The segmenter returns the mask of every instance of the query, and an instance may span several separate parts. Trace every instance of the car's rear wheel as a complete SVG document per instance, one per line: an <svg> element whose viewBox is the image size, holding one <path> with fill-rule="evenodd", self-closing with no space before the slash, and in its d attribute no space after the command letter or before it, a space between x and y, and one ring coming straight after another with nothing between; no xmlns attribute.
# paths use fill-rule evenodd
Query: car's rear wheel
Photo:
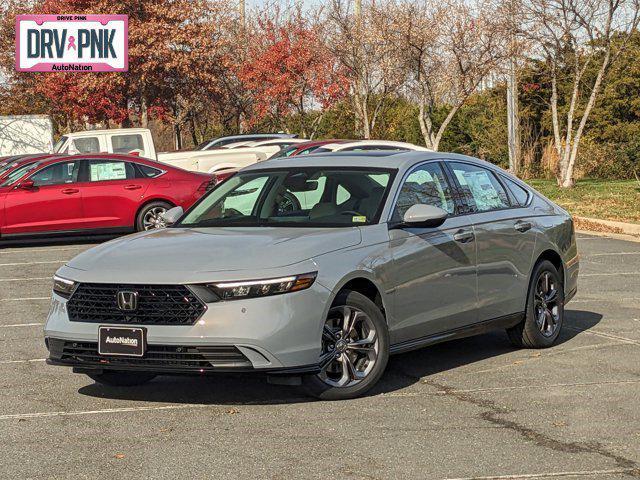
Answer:
<svg viewBox="0 0 640 480"><path fill-rule="evenodd" d="M136 231L150 230L164 227L165 225L161 217L164 213L173 206L167 202L159 201L154 202L151 202L143 207L139 212L136 219Z"/></svg>
<svg viewBox="0 0 640 480"><path fill-rule="evenodd" d="M134 386L143 384L148 382L155 378L157 374L146 372L136 372L114 371L105 371L101 373L87 373L88 376L96 382L104 385L113 386Z"/></svg>
<svg viewBox="0 0 640 480"><path fill-rule="evenodd" d="M551 262L544 260L537 264L532 275L529 288L525 317L522 322L506 331L512 344L519 347L536 348L545 348L554 344L560 333L564 315L564 290L560 275L555 267Z"/></svg>
<svg viewBox="0 0 640 480"><path fill-rule="evenodd" d="M386 322L382 313L376 304L362 294L352 291L344 291L337 297L326 318L321 339L320 373L306 378L305 383L309 392L314 396L324 400L337 400L357 397L363 394L377 383L385 370L389 355L389 337Z"/></svg>

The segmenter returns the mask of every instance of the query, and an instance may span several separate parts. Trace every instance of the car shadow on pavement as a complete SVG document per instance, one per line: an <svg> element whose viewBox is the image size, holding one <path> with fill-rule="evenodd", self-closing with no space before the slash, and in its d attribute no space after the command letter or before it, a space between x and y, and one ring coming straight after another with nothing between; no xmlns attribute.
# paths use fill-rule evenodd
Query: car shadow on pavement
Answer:
<svg viewBox="0 0 640 480"><path fill-rule="evenodd" d="M262 405L307 402L315 400L306 396L301 388L267 384L265 374L219 374L211 376L160 376L147 384L135 387L109 387L93 383L80 388L79 393L86 396L122 400L184 404L227 405ZM486 334L439 344L391 357L385 373L381 380L367 395L375 395L394 392L421 381L426 377L510 353L518 349L511 346L505 332L497 331ZM556 347L598 324L603 317L598 313L579 310L566 310L565 323Z"/></svg>

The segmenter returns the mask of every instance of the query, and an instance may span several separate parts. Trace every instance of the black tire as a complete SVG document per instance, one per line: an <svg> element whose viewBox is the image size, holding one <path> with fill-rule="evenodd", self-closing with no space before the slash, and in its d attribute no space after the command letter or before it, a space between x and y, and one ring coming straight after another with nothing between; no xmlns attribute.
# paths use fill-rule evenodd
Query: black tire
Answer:
<svg viewBox="0 0 640 480"><path fill-rule="evenodd" d="M145 230L145 217L147 214L155 209L163 209L166 211L172 208L174 206L168 202L162 201L153 201L143 206L138 213L136 217L136 221L135 226L136 231L141 231Z"/></svg>
<svg viewBox="0 0 640 480"><path fill-rule="evenodd" d="M535 266L531 276L527 298L525 317L522 322L506 330L511 343L516 347L535 348L546 348L552 346L556 341L561 331L564 317L564 289L561 277L556 268L550 261L543 260ZM544 309L537 299L541 297L536 295L540 281L544 283L545 275L548 275L547 279L552 282L557 293L557 299L553 304L557 309L548 310L556 313L544 320L540 321L539 312L546 309L547 303L543 301ZM556 325L544 334L542 325L551 325Z"/></svg>
<svg viewBox="0 0 640 480"><path fill-rule="evenodd" d="M144 384L156 377L156 374L147 372L135 372L113 371L105 371L99 374L87 373L88 376L97 383L109 386L135 386Z"/></svg>
<svg viewBox="0 0 640 480"><path fill-rule="evenodd" d="M335 300L331 308L343 306L352 307L360 310L367 315L373 324L377 335L378 348L377 357L371 369L365 377L354 385L339 387L329 385L322 380L319 375L307 376L303 379L306 390L310 395L323 400L340 400L353 398L361 396L376 384L384 373L389 357L389 334L385 318L378 306L368 298L356 291L342 291Z"/></svg>

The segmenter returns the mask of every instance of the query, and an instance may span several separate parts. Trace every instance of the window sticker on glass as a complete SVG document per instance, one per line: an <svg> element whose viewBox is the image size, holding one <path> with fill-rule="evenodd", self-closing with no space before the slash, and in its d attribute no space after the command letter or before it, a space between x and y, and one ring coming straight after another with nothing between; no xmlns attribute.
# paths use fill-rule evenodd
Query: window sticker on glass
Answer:
<svg viewBox="0 0 640 480"><path fill-rule="evenodd" d="M367 217L365 216L353 216L352 218L352 222L355 223L364 223L367 221Z"/></svg>
<svg viewBox="0 0 640 480"><path fill-rule="evenodd" d="M485 211L502 207L502 202L497 192L492 183L488 172L483 171L465 172L456 171L456 175L460 183L469 187L477 206L480 211Z"/></svg>
<svg viewBox="0 0 640 480"><path fill-rule="evenodd" d="M108 163L95 163L90 165L90 181L120 180L126 179L126 170L124 162L112 162Z"/></svg>

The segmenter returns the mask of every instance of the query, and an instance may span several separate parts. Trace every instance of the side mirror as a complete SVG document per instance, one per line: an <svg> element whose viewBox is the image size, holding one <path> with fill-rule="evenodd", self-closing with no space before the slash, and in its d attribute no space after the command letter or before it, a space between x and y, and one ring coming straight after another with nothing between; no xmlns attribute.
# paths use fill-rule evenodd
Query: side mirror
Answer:
<svg viewBox="0 0 640 480"><path fill-rule="evenodd" d="M19 184L18 187L18 188L26 190L31 190L35 188L35 185L33 180L25 180Z"/></svg>
<svg viewBox="0 0 640 480"><path fill-rule="evenodd" d="M405 226L412 227L434 228L442 225L448 216L447 212L441 208L435 206L423 204L415 204L408 209L404 215L403 219Z"/></svg>
<svg viewBox="0 0 640 480"><path fill-rule="evenodd" d="M160 216L165 225L168 226L175 224L180 218L184 212L182 207L178 206L170 209L165 212Z"/></svg>

